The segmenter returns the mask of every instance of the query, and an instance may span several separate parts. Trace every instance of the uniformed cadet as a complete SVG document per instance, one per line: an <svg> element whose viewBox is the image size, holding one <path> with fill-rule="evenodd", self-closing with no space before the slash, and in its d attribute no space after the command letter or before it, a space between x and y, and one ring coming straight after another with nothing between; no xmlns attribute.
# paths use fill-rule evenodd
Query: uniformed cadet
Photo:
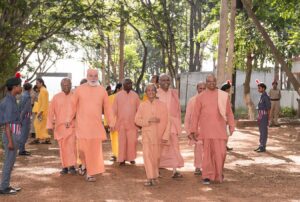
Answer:
<svg viewBox="0 0 300 202"><path fill-rule="evenodd" d="M21 128L21 132L19 150L19 155L23 155L27 156L31 153L25 150L25 145L27 141L29 135L31 123L32 106L31 103L31 97L30 93L32 88L32 84L28 83L25 83L23 87L24 91L22 94L21 99L19 105L19 107L21 115L20 114L21 119L20 121L22 126Z"/></svg>
<svg viewBox="0 0 300 202"><path fill-rule="evenodd" d="M2 134L2 138L4 150L4 159L2 171L1 185L0 190L0 194L15 194L22 189L20 188L14 188L10 186L11 171L12 171L16 158L17 151L18 149L21 130L20 119L20 115L16 100L16 96L22 92L20 75L17 77L11 78L6 81L6 85L8 92L7 94L0 104L0 123L1 127L4 127L4 131Z"/></svg>
<svg viewBox="0 0 300 202"><path fill-rule="evenodd" d="M274 81L272 84L273 88L269 90L269 95L271 102L270 119L270 127L274 126L278 127L279 125L278 120L280 109L280 105L281 93L279 89L277 87L278 84L277 81Z"/></svg>
<svg viewBox="0 0 300 202"><path fill-rule="evenodd" d="M268 135L268 131L269 117L270 113L271 105L270 99L266 92L265 92L267 87L266 86L264 83L259 83L258 86L258 92L262 94L261 95L260 100L258 104L258 121L260 136L260 141L259 139L260 144L258 148L255 150L253 151L260 152L265 152L266 150L266 146Z"/></svg>

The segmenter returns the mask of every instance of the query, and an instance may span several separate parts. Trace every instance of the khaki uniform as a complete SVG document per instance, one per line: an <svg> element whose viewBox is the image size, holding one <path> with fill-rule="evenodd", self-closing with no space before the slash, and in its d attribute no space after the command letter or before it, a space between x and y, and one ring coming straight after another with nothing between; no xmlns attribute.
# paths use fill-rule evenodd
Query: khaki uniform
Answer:
<svg viewBox="0 0 300 202"><path fill-rule="evenodd" d="M280 108L280 103L281 93L279 89L273 90L275 89L270 89L269 94L269 95L271 102L270 119L271 123L269 124L274 125L278 125L278 119Z"/></svg>

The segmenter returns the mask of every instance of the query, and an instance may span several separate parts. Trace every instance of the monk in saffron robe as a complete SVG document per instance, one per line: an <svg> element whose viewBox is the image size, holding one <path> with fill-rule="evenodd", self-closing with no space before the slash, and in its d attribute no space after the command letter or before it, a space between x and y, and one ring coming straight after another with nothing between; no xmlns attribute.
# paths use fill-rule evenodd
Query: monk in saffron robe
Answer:
<svg viewBox="0 0 300 202"><path fill-rule="evenodd" d="M148 186L156 185L156 180L159 176L159 171L160 149L160 144L168 142L169 137L169 133L167 129L168 119L168 112L166 104L156 99L156 88L155 84L148 84L145 91L149 99L141 104L135 117L135 122L138 126L142 127L142 133L143 155L145 168L147 177L147 182L143 185Z"/></svg>
<svg viewBox="0 0 300 202"><path fill-rule="evenodd" d="M179 178L183 176L176 169L184 166L184 162L180 152L178 137L181 133L181 112L178 94L178 91L174 89L170 89L171 80L169 76L165 74L162 74L159 79L160 88L157 91L157 96L159 100L166 104L168 109L170 129L169 130L170 134L169 143L168 145L163 145L161 149L160 168L173 168L173 178Z"/></svg>
<svg viewBox="0 0 300 202"><path fill-rule="evenodd" d="M37 144L40 143L40 140L45 140L41 143L46 144L51 144L50 139L46 126L47 122L47 118L49 103L49 97L47 89L43 79L41 78L37 78L36 81L37 88L39 89L39 93L37 105L37 113L36 117L34 121L34 125L36 134L36 140L35 140L31 143L35 144L33 143Z"/></svg>
<svg viewBox="0 0 300 202"><path fill-rule="evenodd" d="M75 125L74 126L74 121L71 122L70 127L66 128L65 125L65 118L67 114L71 111L72 103L72 94L71 90L72 84L70 79L64 78L61 82L62 91L54 96L50 104L48 115L47 125L48 133L52 135L53 133L53 127L54 129L54 137L58 142L60 150L60 155L62 166L62 171L59 173L63 175L68 173L75 174L76 172L75 167L77 159L76 152L76 138L74 129Z"/></svg>
<svg viewBox="0 0 300 202"><path fill-rule="evenodd" d="M187 105L186 110L185 119L184 123L185 129L188 135L190 135L191 126L192 118L192 114L193 112L196 99L197 96L199 94L205 90L206 86L207 85L203 82L199 82L197 85L197 94L191 98L190 99ZM203 141L195 137L188 136L190 145L195 145L194 150L194 157L195 175L201 175L201 171L203 154Z"/></svg>
<svg viewBox="0 0 300 202"><path fill-rule="evenodd" d="M87 78L88 82L77 87L74 93L72 101L72 110L71 114L68 118L66 125L66 127L70 127L70 121L76 117L75 124L75 131L78 143L78 148L79 156L82 162L82 165L78 172L82 175L86 175L86 181L91 182L97 181L94 175L105 172L102 150L102 141L106 139L106 133L104 127L102 123L102 113L103 109L108 122L109 126L112 127L111 108L108 100L108 96L106 91L103 86L99 85L98 76L98 71L94 69L89 69L87 72Z"/></svg>
<svg viewBox="0 0 300 202"><path fill-rule="evenodd" d="M115 100L113 106L113 110L116 121L115 125L115 129L118 133L118 156L117 160L121 166L125 166L125 161L130 161L131 164L135 164L135 159L137 155L137 127L135 124L134 119L140 103L139 97L132 89L132 82L129 78L125 78L123 82L123 90L116 94Z"/></svg>
<svg viewBox="0 0 300 202"><path fill-rule="evenodd" d="M234 119L230 104L229 97L228 93L217 89L216 86L216 79L213 74L209 74L206 79L206 90L197 96L192 117L191 132L192 137L199 132L198 137L203 140L203 153L202 174L203 184L210 184L210 180L222 182L224 177L223 175L223 171L226 155L226 143L228 137L226 133L226 126L228 123L230 132L232 134L234 130Z"/></svg>

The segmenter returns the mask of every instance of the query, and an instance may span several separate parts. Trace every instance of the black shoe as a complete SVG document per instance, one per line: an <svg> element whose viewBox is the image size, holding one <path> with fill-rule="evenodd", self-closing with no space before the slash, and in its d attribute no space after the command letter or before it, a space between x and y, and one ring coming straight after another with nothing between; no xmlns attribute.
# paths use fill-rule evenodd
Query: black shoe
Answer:
<svg viewBox="0 0 300 202"><path fill-rule="evenodd" d="M125 164L126 166L125 161L121 162L120 161L119 166L125 166Z"/></svg>
<svg viewBox="0 0 300 202"><path fill-rule="evenodd" d="M14 190L18 192L22 190L22 188L18 187L14 187L10 186L9 188Z"/></svg>
<svg viewBox="0 0 300 202"><path fill-rule="evenodd" d="M111 156L111 157L110 161L114 162L118 159L114 156Z"/></svg>
<svg viewBox="0 0 300 202"><path fill-rule="evenodd" d="M226 147L227 152L228 151L232 151L234 149L227 146Z"/></svg>
<svg viewBox="0 0 300 202"><path fill-rule="evenodd" d="M17 191L9 187L3 190L0 190L0 194L7 195L13 195L17 194Z"/></svg>
<svg viewBox="0 0 300 202"><path fill-rule="evenodd" d="M68 168L63 168L60 172L61 175L64 175L68 173Z"/></svg>
<svg viewBox="0 0 300 202"><path fill-rule="evenodd" d="M206 178L202 181L202 184L207 185L211 184L210 183L210 179Z"/></svg>
<svg viewBox="0 0 300 202"><path fill-rule="evenodd" d="M130 161L131 166L132 165L135 165L137 163L134 161Z"/></svg>
<svg viewBox="0 0 300 202"><path fill-rule="evenodd" d="M253 151L257 151L261 149L260 145L258 148Z"/></svg>
<svg viewBox="0 0 300 202"><path fill-rule="evenodd" d="M266 149L262 147L260 149L255 152L261 153L259 152L266 152Z"/></svg>
<svg viewBox="0 0 300 202"><path fill-rule="evenodd" d="M74 166L70 166L72 167L69 167L69 172L70 174L75 175L76 174L76 170Z"/></svg>
<svg viewBox="0 0 300 202"><path fill-rule="evenodd" d="M36 138L36 134L35 133L31 133L31 138Z"/></svg>
<svg viewBox="0 0 300 202"><path fill-rule="evenodd" d="M30 156L31 154L31 153L27 151L26 151L19 152L19 155L24 156Z"/></svg>

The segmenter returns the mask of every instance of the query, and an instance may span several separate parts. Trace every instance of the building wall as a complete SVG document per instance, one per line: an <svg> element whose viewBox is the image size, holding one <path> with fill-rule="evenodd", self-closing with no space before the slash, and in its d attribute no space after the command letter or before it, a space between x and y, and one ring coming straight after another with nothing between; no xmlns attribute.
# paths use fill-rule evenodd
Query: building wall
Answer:
<svg viewBox="0 0 300 202"><path fill-rule="evenodd" d="M196 94L196 86L199 81L205 81L206 76L211 72L194 72L190 73L184 73L180 75L180 101L182 109L184 110L188 101L192 96ZM255 81L257 78L260 82L264 82L267 86L267 93L270 89L272 87L272 83L274 79L274 71L267 72L263 72L253 71L251 77L250 86L251 90L250 91L252 100L256 106L259 101L260 95L257 91L257 85ZM243 85L245 78L245 72L241 71L237 71L236 82L236 91L235 104L235 108L245 108L246 106L243 99L243 91L244 93ZM297 92L293 91L283 90L282 92L281 107L290 107L296 110L298 109L298 105L297 98L299 98Z"/></svg>

